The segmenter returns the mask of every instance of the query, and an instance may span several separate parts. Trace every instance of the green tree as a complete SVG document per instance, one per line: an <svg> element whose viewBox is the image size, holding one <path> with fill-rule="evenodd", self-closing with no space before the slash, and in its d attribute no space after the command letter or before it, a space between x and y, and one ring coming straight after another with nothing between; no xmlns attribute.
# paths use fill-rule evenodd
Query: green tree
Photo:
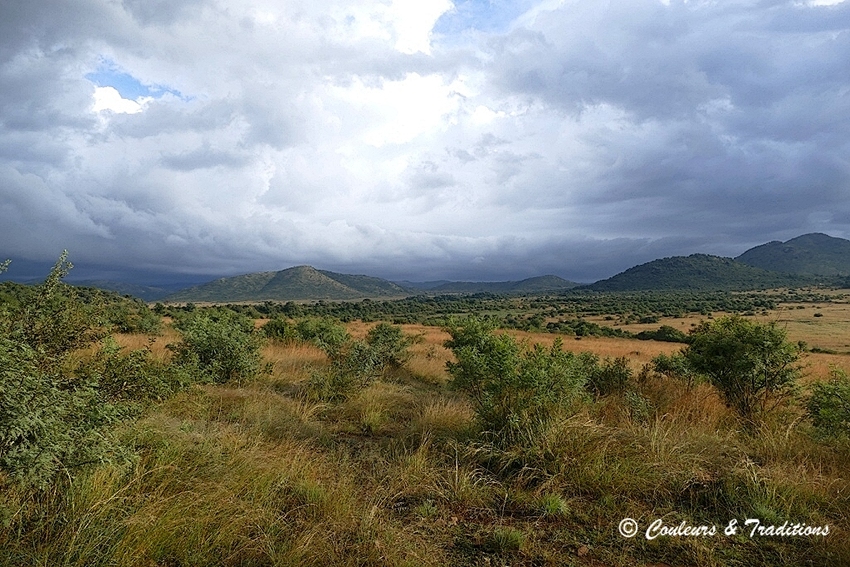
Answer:
<svg viewBox="0 0 850 567"><path fill-rule="evenodd" d="M772 323L764 324L744 319L738 316L726 316L716 320L703 322L691 332L691 343L682 352L690 367L707 378L720 392L728 406L732 408L750 425L760 421L764 414L789 399L795 391L797 378L802 374L798 365L799 353L798 347L787 340L785 331Z"/></svg>

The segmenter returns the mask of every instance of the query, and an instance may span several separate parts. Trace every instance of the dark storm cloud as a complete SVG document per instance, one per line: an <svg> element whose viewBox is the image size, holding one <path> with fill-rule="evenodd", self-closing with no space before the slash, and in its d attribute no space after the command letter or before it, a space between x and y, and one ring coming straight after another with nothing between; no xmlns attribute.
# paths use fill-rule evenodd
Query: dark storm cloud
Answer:
<svg viewBox="0 0 850 567"><path fill-rule="evenodd" d="M164 273L223 275L307 264L401 279L517 279L547 272L583 282L595 280L657 257L697 252L737 255L752 245L814 231L850 237L850 5L817 6L802 2L636 0L499 3L396 0L352 3L341 0L50 2L6 2L0 10L0 255L47 262L67 247L80 267ZM110 72L150 95L128 100L110 90Z"/></svg>

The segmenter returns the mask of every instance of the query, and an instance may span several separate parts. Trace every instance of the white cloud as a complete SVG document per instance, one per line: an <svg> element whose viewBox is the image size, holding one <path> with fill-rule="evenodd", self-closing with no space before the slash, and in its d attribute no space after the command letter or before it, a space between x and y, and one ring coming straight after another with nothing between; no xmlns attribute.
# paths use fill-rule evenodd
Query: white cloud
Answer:
<svg viewBox="0 0 850 567"><path fill-rule="evenodd" d="M847 62L850 13L847 2L817 9L791 3L557 0L538 2L507 26L471 27L455 38L433 36L433 25L453 4L407 0L184 0L152 4L127 0L122 3L77 3L61 21L41 2L24 3L0 23L0 168L12 183L4 219L23 218L9 253L32 254L39 239L70 248L79 266L93 261L215 274L281 268L297 262L407 277L511 277L546 272L589 279L657 253L742 252L745 245L814 230L850 235L850 136ZM86 78L106 59L143 85L166 85L174 94L129 100L106 82L94 90ZM16 194L37 186L31 199Z"/></svg>
<svg viewBox="0 0 850 567"><path fill-rule="evenodd" d="M93 96L94 102L92 109L95 112L101 112L106 111L121 114L133 114L142 112L146 103L150 99L142 98L135 100L124 99L115 88L110 86L104 87L95 87Z"/></svg>

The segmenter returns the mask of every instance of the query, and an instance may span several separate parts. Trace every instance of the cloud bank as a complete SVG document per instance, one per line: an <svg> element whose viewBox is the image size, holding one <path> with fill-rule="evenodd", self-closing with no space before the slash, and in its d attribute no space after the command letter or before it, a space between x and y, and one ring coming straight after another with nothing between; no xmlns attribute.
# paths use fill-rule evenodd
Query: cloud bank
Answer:
<svg viewBox="0 0 850 567"><path fill-rule="evenodd" d="M815 231L850 237L850 2L636 0L629 2L578 0L512 2L380 0L353 3L333 0L212 0L35 2L0 6L0 256L50 262L66 247L77 266L109 266L118 272L211 276L280 269L298 264L405 279L517 279L550 272L579 281L592 281L657 257L697 252L736 255L753 245Z"/></svg>

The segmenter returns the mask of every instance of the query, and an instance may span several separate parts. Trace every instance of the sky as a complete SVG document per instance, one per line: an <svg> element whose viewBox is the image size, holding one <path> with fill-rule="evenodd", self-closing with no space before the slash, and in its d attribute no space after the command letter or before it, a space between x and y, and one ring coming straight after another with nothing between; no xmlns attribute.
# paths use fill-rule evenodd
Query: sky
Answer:
<svg viewBox="0 0 850 567"><path fill-rule="evenodd" d="M753 246L814 231L850 238L850 0L665 0L0 0L0 259L13 258L7 276L29 278L68 249L76 277L162 282L204 279L309 264L322 269L402 280L514 280L548 273L587 283L657 258L695 253L736 256Z"/></svg>

